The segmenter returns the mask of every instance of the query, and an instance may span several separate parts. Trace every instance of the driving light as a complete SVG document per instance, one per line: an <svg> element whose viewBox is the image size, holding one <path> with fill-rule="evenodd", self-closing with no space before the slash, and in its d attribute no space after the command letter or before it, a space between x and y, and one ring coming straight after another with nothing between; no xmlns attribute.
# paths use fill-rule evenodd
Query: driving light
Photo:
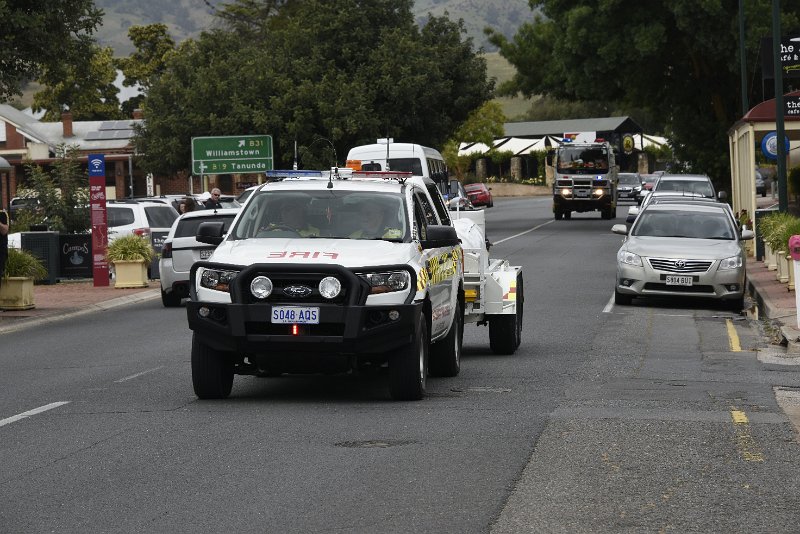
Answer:
<svg viewBox="0 0 800 534"><path fill-rule="evenodd" d="M324 298L328 299L332 299L338 296L341 292L341 282L337 278L328 276L322 279L318 285L318 289L320 293Z"/></svg>
<svg viewBox="0 0 800 534"><path fill-rule="evenodd" d="M733 257L726 258L720 261L719 270L727 270L734 269L742 267L742 261L741 256L731 256Z"/></svg>
<svg viewBox="0 0 800 534"><path fill-rule="evenodd" d="M604 196L603 195L605 190L597 188L599 189L594 190L594 195L598 197Z"/></svg>
<svg viewBox="0 0 800 534"><path fill-rule="evenodd" d="M250 285L251 294L258 299L266 299L273 292L273 285L270 279L265 276L257 276L252 281Z"/></svg>
<svg viewBox="0 0 800 534"><path fill-rule="evenodd" d="M621 249L617 254L617 259L619 263L635 266L643 267L643 264L640 256L627 251Z"/></svg>
<svg viewBox="0 0 800 534"><path fill-rule="evenodd" d="M567 196L571 196L571 190L567 188L563 188L561 191L561 195L566 197Z"/></svg>

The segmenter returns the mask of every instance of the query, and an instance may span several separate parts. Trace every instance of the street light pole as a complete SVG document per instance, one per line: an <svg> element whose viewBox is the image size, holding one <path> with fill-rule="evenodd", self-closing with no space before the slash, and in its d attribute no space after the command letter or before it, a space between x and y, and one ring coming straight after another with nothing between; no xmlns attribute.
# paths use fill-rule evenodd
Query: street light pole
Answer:
<svg viewBox="0 0 800 534"><path fill-rule="evenodd" d="M786 160L783 85L782 74L782 66L780 58L781 35L780 24L780 0L772 0L772 33L773 49L775 108L777 155L777 173L779 196L779 212L788 212L788 194L786 170Z"/></svg>
<svg viewBox="0 0 800 534"><path fill-rule="evenodd" d="M744 0L739 0L739 27L740 61L741 94L742 108L742 116L746 115L749 109L747 85L747 69L746 54L745 29Z"/></svg>

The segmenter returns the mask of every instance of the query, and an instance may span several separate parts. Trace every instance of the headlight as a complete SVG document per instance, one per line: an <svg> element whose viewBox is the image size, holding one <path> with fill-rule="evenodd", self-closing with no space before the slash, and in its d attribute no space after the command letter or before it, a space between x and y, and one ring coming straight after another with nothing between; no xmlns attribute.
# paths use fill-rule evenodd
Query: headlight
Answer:
<svg viewBox="0 0 800 534"><path fill-rule="evenodd" d="M617 261L620 263L641 267L643 265L641 257L637 255L622 249L617 253Z"/></svg>
<svg viewBox="0 0 800 534"><path fill-rule="evenodd" d="M337 278L333 277L324 277L320 282L318 286L318 290L323 297L327 299L332 299L336 297L340 294L342 288L341 283Z"/></svg>
<svg viewBox="0 0 800 534"><path fill-rule="evenodd" d="M406 290L410 284L410 274L406 271L393 271L395 272L375 273L364 273L358 276L371 285L371 294L376 294L400 291Z"/></svg>
<svg viewBox="0 0 800 534"><path fill-rule="evenodd" d="M570 189L568 188L563 188L561 191L561 195L567 197L567 196L571 196L572 193Z"/></svg>
<svg viewBox="0 0 800 534"><path fill-rule="evenodd" d="M260 275L255 277L252 281L250 285L251 294L258 299L267 299L273 290L273 284L268 277Z"/></svg>
<svg viewBox="0 0 800 534"><path fill-rule="evenodd" d="M720 261L719 270L727 270L734 269L742 267L742 260L741 256L731 256L733 257L726 258Z"/></svg>
<svg viewBox="0 0 800 534"><path fill-rule="evenodd" d="M599 189L594 190L594 195L598 197L602 197L604 193L604 191L605 190L597 188Z"/></svg>
<svg viewBox="0 0 800 534"><path fill-rule="evenodd" d="M202 287L218 291L227 292L229 291L231 282L237 276L238 272L234 271L221 270L204 268L201 274L200 285Z"/></svg>

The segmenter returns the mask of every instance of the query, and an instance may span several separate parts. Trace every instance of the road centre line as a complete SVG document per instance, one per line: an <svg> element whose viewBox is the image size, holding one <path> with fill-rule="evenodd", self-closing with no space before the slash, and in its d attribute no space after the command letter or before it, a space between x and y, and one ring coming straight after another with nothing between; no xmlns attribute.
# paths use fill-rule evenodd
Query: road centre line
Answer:
<svg viewBox="0 0 800 534"><path fill-rule="evenodd" d="M123 378L116 380L115 379L115 383L120 383L139 377L148 373L156 371L163 368L165 366L160 366L155 368L143 371Z"/></svg>
<svg viewBox="0 0 800 534"><path fill-rule="evenodd" d="M13 423L26 418L61 406L69 403L71 401L61 401L57 402L54 402L7 418L0 420L0 427Z"/></svg>
<svg viewBox="0 0 800 534"><path fill-rule="evenodd" d="M492 245L496 245L518 237L522 236L538 229L546 225L554 222L554 220L550 220L532 228L522 232L494 242L493 241Z"/></svg>
<svg viewBox="0 0 800 534"><path fill-rule="evenodd" d="M742 459L746 461L757 462L764 462L765 458L750 432L749 420L745 412L739 410L735 407L731 407L730 411L736 437L736 447Z"/></svg>

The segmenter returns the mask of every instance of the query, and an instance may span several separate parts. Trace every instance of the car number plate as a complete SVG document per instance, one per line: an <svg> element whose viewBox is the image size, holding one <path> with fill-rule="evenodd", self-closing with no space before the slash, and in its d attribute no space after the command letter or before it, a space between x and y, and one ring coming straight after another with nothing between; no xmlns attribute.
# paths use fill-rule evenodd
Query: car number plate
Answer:
<svg viewBox="0 0 800 534"><path fill-rule="evenodd" d="M575 196L578 197L588 197L589 195L589 191L584 189L579 189L575 190Z"/></svg>
<svg viewBox="0 0 800 534"><path fill-rule="evenodd" d="M693 278L690 276L671 276L667 275L666 278L666 285L693 286Z"/></svg>
<svg viewBox="0 0 800 534"><path fill-rule="evenodd" d="M203 260L210 258L213 252L213 250L200 250L200 259Z"/></svg>
<svg viewBox="0 0 800 534"><path fill-rule="evenodd" d="M277 306L272 308L271 322L279 324L319 324L319 307Z"/></svg>

